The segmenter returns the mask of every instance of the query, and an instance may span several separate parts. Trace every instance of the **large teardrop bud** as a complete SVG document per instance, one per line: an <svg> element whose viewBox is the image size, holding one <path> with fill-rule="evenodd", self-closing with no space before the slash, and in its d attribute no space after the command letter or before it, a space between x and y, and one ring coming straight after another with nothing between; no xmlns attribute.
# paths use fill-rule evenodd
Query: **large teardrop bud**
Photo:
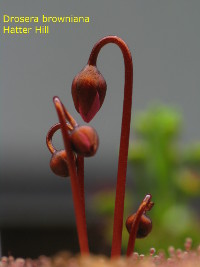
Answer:
<svg viewBox="0 0 200 267"><path fill-rule="evenodd" d="M73 149L76 153L86 157L90 157L94 155L96 152L98 148L99 141L98 136L96 132L93 127L87 126L76 126L72 132L71 131L70 138L71 144Z"/></svg>
<svg viewBox="0 0 200 267"><path fill-rule="evenodd" d="M105 96L107 87L106 82L102 75L98 70L96 66L90 65L86 65L84 69L76 75L72 83L72 95L74 103L76 109L80 114L84 121L87 122L91 121L92 119L99 110L103 103Z"/></svg>

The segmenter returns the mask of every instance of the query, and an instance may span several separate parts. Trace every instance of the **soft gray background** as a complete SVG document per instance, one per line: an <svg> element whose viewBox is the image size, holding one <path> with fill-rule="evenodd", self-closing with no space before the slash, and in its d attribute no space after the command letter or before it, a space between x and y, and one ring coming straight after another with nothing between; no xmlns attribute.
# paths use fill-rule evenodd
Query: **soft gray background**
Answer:
<svg viewBox="0 0 200 267"><path fill-rule="evenodd" d="M50 127L58 121L52 102L52 96L58 95L71 113L79 123L83 123L80 117L76 112L72 102L71 93L71 83L74 77L86 64L91 50L95 42L105 35L118 35L126 41L132 53L134 60L134 77L133 120L135 113L146 108L154 102L160 102L177 107L182 112L184 120L184 133L182 139L184 143L200 139L199 109L200 93L200 33L199 29L200 23L200 1L170 0L135 0L123 1L119 0L83 1L50 0L46 1L16 0L1 0L0 5L2 32L2 15L7 14L11 16L40 16L44 13L48 16L90 16L91 23L87 24L50 24L50 35L17 35L9 36L1 34L0 59L0 102L1 106L0 151L0 226L25 225L65 224L74 220L69 181L60 179L51 173L49 166L50 154L45 145L45 136ZM107 81L108 89L106 98L102 109L90 124L98 131L100 138L100 146L97 154L94 158L86 160L86 194L101 187L105 180L109 186L114 185L117 169L117 158L120 130L124 76L123 58L118 47L114 45L108 45L101 51L98 61L98 66ZM58 147L62 147L61 139L54 142ZM57 134L55 139L61 138Z"/></svg>

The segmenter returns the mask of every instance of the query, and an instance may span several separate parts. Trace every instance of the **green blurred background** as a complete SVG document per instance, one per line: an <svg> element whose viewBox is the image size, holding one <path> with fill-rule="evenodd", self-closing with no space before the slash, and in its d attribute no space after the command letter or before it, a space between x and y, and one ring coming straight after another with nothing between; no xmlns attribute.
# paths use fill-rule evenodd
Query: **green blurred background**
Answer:
<svg viewBox="0 0 200 267"><path fill-rule="evenodd" d="M127 188L127 192L125 204L125 220L130 214L135 213L139 204L147 193L151 193L155 204L152 210L148 212L153 224L153 229L150 235L144 239L138 239L136 243L136 251L146 254L151 246L157 249L164 249L167 253L167 248L172 245L176 247L183 248L184 240L188 237L192 238L193 244L197 246L200 241L200 219L197 208L199 202L200 190L200 143L180 144L180 139L182 132L182 127L183 119L180 112L171 107L162 105L152 105L151 107L135 115L135 119L133 123L133 130L135 134L129 148L129 164L132 174L132 181ZM98 214L107 219L104 224L105 230L105 238L110 245L111 243L115 192L111 190L107 190L98 193L94 198ZM126 251L128 240L128 234L125 228L123 234L123 252Z"/></svg>

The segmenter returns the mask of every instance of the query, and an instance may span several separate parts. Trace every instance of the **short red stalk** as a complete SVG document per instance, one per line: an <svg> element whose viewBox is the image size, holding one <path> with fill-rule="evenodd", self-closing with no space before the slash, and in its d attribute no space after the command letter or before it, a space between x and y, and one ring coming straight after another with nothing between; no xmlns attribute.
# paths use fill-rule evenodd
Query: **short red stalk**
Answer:
<svg viewBox="0 0 200 267"><path fill-rule="evenodd" d="M152 207L150 202L152 197L149 193L148 195L146 195L139 207L137 211L135 219L133 223L129 237L127 251L126 256L127 254L127 257L131 256L134 250L135 242L138 229L140 221L140 220L142 216L146 210Z"/></svg>
<svg viewBox="0 0 200 267"><path fill-rule="evenodd" d="M87 231L86 223L85 214L83 207L82 198L82 194L80 191L79 186L79 182L78 177L76 172L76 168L74 159L69 138L68 127L65 119L66 111L59 98L54 96L53 100L58 116L61 126L61 130L63 138L65 148L67 156L69 172L71 181L72 192L75 211L76 222L78 235L81 254L83 255L89 254Z"/></svg>
<svg viewBox="0 0 200 267"><path fill-rule="evenodd" d="M74 118L73 118L64 106L62 103L62 107L66 117L69 122L73 128L77 127L78 125Z"/></svg>
<svg viewBox="0 0 200 267"><path fill-rule="evenodd" d="M128 47L124 41L120 38L116 36L107 36L102 39L96 43L91 53L88 61L88 65L96 66L97 57L101 48L105 45L109 43L114 43L119 46L122 52L124 58L125 70L124 98L121 131L120 147L119 152L118 167L117 182L116 191L115 206L114 217L113 234L111 256L112 258L120 256L121 252L122 233L123 223L124 204L125 192L126 177L127 165L128 149L129 143L130 123L131 115L132 97L133 77L133 67L131 54Z"/></svg>
<svg viewBox="0 0 200 267"><path fill-rule="evenodd" d="M86 222L85 207L85 201L84 184L84 157L80 155L77 155L77 173L79 184L80 193L82 208L84 219ZM62 104L65 115L72 126L74 128L78 126L77 122L74 119L67 110Z"/></svg>
<svg viewBox="0 0 200 267"><path fill-rule="evenodd" d="M82 207L84 214L85 217L85 201L84 184L84 157L80 155L77 155L77 172L79 183L80 192Z"/></svg>

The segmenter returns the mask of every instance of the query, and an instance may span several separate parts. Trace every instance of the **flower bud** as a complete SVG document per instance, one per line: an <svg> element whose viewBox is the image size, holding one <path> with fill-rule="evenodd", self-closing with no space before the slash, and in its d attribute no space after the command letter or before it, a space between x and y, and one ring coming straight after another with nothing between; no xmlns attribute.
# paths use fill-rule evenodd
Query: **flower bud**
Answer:
<svg viewBox="0 0 200 267"><path fill-rule="evenodd" d="M75 107L77 111L81 116L85 122L87 122L91 121L102 105L105 97L107 85L103 77L99 71L98 70L96 66L90 65L86 65L84 69L76 75L72 83L72 95Z"/></svg>
<svg viewBox="0 0 200 267"><path fill-rule="evenodd" d="M151 232L152 228L152 221L147 216L143 214L141 217L139 224L139 225L136 237L139 238L143 238L145 237ZM130 234L133 223L135 219L136 213L134 213L134 214L128 217L126 221L126 227L129 233Z"/></svg>
<svg viewBox="0 0 200 267"><path fill-rule="evenodd" d="M93 156L96 152L98 148L99 140L98 141L98 136L94 128L87 126L78 126L74 128L74 129L71 133L70 138L73 150L77 153L83 156L88 157Z"/></svg>
<svg viewBox="0 0 200 267"><path fill-rule="evenodd" d="M69 176L69 172L67 164L67 157L65 149L60 151L56 151L52 156L52 157L50 161L50 167L53 172L57 175L63 177L67 177Z"/></svg>

